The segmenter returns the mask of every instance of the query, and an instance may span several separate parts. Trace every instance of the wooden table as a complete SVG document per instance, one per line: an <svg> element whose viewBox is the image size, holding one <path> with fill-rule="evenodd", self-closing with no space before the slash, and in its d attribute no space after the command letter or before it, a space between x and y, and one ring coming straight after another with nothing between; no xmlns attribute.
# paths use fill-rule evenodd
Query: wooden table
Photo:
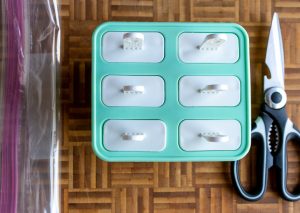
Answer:
<svg viewBox="0 0 300 213"><path fill-rule="evenodd" d="M288 101L287 109L290 117L300 128L300 0L281 1L261 0L113 0L62 0L61 6L62 48L62 95L63 135L61 154L61 207L64 212L130 212L180 212L184 213L193 212L300 212L300 201L293 203L282 200L278 195L276 187L275 175L271 174L268 190L263 200L253 203L247 202L240 198L232 188L230 173L230 166L229 162L203 163L108 163L96 158L91 148L91 127L90 114L91 92L90 88L91 74L91 35L96 26L106 21L138 21L219 22L236 22L245 27L250 37L252 96L252 117L256 118L263 95L262 91L263 75L269 71L264 64L266 43L273 11L279 12L284 43L286 74L285 78ZM300 161L299 148L294 143L290 143L288 152L289 160L289 187L293 188L300 180ZM254 169L255 156L252 152L243 163L241 171L242 180L245 185L255 184L250 171Z"/></svg>

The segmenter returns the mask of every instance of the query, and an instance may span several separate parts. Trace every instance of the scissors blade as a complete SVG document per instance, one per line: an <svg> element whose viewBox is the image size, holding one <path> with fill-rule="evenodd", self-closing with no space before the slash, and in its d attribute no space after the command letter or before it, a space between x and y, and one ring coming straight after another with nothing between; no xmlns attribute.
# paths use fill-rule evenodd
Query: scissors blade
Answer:
<svg viewBox="0 0 300 213"><path fill-rule="evenodd" d="M264 78L264 91L272 87L279 87L283 89L284 89L284 55L280 25L278 15L277 13L274 13L272 21L267 48L266 56L265 61L270 71L271 77L269 80L265 74Z"/></svg>

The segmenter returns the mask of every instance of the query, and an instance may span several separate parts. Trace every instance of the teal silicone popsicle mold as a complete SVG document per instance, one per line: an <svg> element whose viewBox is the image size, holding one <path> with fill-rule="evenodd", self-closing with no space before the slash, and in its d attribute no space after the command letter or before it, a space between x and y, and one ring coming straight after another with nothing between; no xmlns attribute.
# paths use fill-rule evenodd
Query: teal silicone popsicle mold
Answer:
<svg viewBox="0 0 300 213"><path fill-rule="evenodd" d="M249 56L249 44L247 32L240 25L229 23L162 23L108 22L97 27L93 34L92 43L92 146L96 155L102 159L108 161L231 161L240 159L249 151L250 145L251 122L250 107L250 79ZM104 147L103 138L103 126L107 120L160 120L164 122L166 126L166 147L161 151L109 151ZM122 106L106 106L102 100L102 81L107 75L114 76L160 76L164 81L165 97L164 102L161 106L157 107ZM192 151L184 151L179 144L179 126L185 120L235 120L239 122L241 127L241 144L236 150L214 150ZM102 44L103 36L108 32L159 32L163 36L164 42L164 57L159 63L137 62L108 62L103 57ZM191 107L183 106L179 101L179 81L184 76L234 76L240 80L240 102L235 106L205 106ZM179 38L182 33L231 33L237 36L239 48L239 56L236 62L232 63L185 63L179 57Z"/></svg>

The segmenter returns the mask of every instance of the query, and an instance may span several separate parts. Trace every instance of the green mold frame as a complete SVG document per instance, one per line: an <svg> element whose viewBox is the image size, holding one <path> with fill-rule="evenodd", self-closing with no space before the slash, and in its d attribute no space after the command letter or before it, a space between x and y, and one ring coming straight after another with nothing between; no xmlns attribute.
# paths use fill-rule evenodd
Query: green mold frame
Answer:
<svg viewBox="0 0 300 213"><path fill-rule="evenodd" d="M189 23L139 22L106 22L95 29L92 39L92 146L95 153L98 157L106 161L115 162L167 162L206 161L230 161L239 160L249 152L251 140L251 114L249 40L246 30L238 24L230 23ZM125 152L119 152L108 151L103 145L102 135L103 125L108 119L124 119L161 120L166 123L167 131L167 143L165 149L159 152L135 151ZM165 101L163 105L159 107L107 107L101 100L101 89L102 79L108 75L127 75L131 76L140 75L146 75L159 76L163 78L165 82ZM241 98L240 103L236 106L230 107L226 106L222 107L218 106L214 107L184 107L179 103L178 94L178 84L181 77L194 75L227 76L235 76L240 80L241 92L240 96ZM158 63L139 63L123 62L113 63L105 61L102 57L101 43L103 35L107 32L158 32L162 34L164 38L165 52L163 60ZM200 120L236 120L240 122L241 126L241 146L236 150L202 151L184 151L179 144L179 125L184 120ZM234 63L222 63L218 64L202 63L184 63L179 59L178 48L178 39L181 33L193 33L233 33L238 37L239 43L239 59Z"/></svg>

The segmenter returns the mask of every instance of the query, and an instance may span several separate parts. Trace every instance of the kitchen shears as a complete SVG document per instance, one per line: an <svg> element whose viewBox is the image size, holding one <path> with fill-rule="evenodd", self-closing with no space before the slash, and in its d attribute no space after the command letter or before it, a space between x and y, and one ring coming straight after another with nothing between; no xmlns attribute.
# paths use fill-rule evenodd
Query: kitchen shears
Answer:
<svg viewBox="0 0 300 213"><path fill-rule="evenodd" d="M251 201L255 201L262 198L267 188L268 172L271 167L276 167L278 187L283 198L290 201L296 201L300 199L300 191L294 192L289 192L287 188L287 143L291 140L300 141L300 132L288 117L286 110L287 95L284 89L284 77L285 73L284 66L284 56L282 40L278 15L274 13L268 41L265 62L270 71L271 77L264 76L264 100L259 117L256 120L253 125L251 135L252 140L256 140L258 143L258 154L257 158L258 166L258 183L256 189L252 192L247 192L241 184L239 173L239 161L233 162L231 168L233 183L239 194L245 199ZM271 137L271 131L275 132L275 137Z"/></svg>

